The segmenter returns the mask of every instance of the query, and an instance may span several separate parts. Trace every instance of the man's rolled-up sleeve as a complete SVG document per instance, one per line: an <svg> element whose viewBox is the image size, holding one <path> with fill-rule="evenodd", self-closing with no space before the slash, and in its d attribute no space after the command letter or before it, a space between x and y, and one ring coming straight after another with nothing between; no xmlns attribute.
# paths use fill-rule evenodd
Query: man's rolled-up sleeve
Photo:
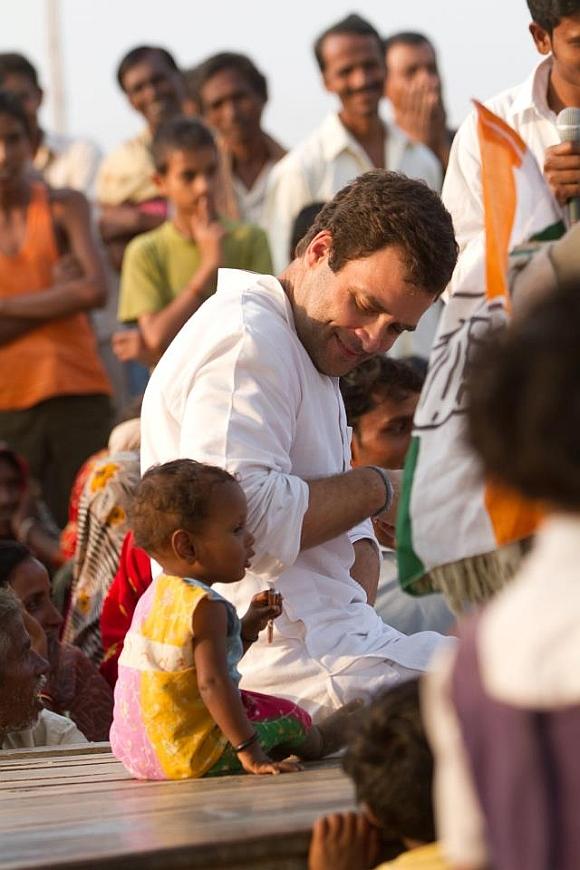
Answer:
<svg viewBox="0 0 580 870"><path fill-rule="evenodd" d="M299 553L303 518L308 506L309 492L307 483L292 473L291 452L300 400L300 389L295 362L284 350L288 343L274 327L268 336L254 334L241 326L213 350L212 355L196 373L187 398L181 434L181 454L199 461L220 466L236 476L244 491L248 502L248 525L255 538L255 556L252 563L252 571L267 580L275 579L281 572L293 564Z"/></svg>
<svg viewBox="0 0 580 870"><path fill-rule="evenodd" d="M351 544L353 545L360 540L368 540L375 545L378 554L379 550L379 547L370 518L358 524L348 531L348 536Z"/></svg>

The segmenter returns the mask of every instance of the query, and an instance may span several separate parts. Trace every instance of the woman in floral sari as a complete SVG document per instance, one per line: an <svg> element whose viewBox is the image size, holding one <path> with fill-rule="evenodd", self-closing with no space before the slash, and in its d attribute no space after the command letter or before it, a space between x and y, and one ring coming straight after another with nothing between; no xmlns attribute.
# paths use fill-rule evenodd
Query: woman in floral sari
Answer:
<svg viewBox="0 0 580 870"><path fill-rule="evenodd" d="M134 491L139 480L139 453L126 451L113 453L97 462L85 483L79 506L77 540L74 562L74 573L69 605L63 633L63 639L78 646L98 667L103 657L103 649L99 622L104 600L118 569L122 544L128 529L128 509Z"/></svg>

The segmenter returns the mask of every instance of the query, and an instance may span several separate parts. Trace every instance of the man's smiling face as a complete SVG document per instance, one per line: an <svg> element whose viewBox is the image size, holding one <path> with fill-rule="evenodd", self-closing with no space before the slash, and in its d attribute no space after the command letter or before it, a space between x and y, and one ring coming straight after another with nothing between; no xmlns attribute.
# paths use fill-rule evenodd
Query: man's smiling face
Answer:
<svg viewBox="0 0 580 870"><path fill-rule="evenodd" d="M365 257L348 261L337 272L333 272L328 263L332 240L329 232L323 231L313 239L303 257L305 269L300 279L295 281L292 288L292 299L297 332L317 369L325 375L342 376L370 357L388 351L403 330L414 330L421 316L435 300L435 296L408 281L404 250L396 245L389 245Z"/></svg>

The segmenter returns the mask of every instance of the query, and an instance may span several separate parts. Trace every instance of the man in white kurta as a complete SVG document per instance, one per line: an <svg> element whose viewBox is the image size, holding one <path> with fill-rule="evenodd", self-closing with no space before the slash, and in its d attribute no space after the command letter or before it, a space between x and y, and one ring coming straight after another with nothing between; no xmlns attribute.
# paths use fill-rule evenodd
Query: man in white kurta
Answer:
<svg viewBox="0 0 580 870"><path fill-rule="evenodd" d="M377 689L427 667L432 651L445 640L433 631L407 637L384 623L367 600L373 601L379 572L378 550L368 517L383 512L392 499L385 473L375 467L350 468L350 438L337 378L374 354L386 351L404 328L411 329L448 282L457 254L450 217L436 195L423 185L393 173L374 171L359 178L320 213L297 257L279 279L238 270L219 270L217 291L184 326L153 372L142 406L141 468L183 457L223 467L238 478L248 501L247 524L256 541L251 570L240 583L217 587L242 610L255 592L272 584L284 596L283 613L275 622L273 644L263 634L241 661L242 688L281 695L300 702L315 715L333 709L352 698L371 696Z"/></svg>
<svg viewBox="0 0 580 870"><path fill-rule="evenodd" d="M311 549L300 552L300 531L308 503L308 479L341 473L350 468L350 440L338 380L318 373L296 333L291 305L280 283L273 277L228 269L220 270L217 292L185 326L155 369L143 404L142 468L184 456L223 467L239 477L249 503L249 523L257 542L252 570L240 584L215 587L244 611L252 594L273 582L284 597L284 612L275 624L274 644L262 637L241 660L242 688L296 697L309 709L332 708L353 697L369 695L392 680L397 681L405 669L424 670L441 636L431 631L408 637L387 626L368 603L364 589L350 576L354 540L374 537L370 523Z"/></svg>

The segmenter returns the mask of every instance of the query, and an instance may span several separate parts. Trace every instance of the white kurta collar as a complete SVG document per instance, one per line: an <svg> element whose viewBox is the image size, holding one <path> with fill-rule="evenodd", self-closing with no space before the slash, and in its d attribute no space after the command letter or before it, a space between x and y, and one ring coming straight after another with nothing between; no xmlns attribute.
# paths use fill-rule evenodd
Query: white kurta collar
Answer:
<svg viewBox="0 0 580 870"><path fill-rule="evenodd" d="M520 87L512 105L512 112L515 117L523 117L530 113L538 115L554 123L556 115L549 107L547 100L549 78L553 62L551 55L539 62L528 78Z"/></svg>
<svg viewBox="0 0 580 870"><path fill-rule="evenodd" d="M230 268L219 268L218 273L216 293L232 295L242 294L254 285L266 290L271 297L277 303L280 313L295 332L295 322L291 303L280 281L273 276L260 274L246 270L241 270Z"/></svg>

